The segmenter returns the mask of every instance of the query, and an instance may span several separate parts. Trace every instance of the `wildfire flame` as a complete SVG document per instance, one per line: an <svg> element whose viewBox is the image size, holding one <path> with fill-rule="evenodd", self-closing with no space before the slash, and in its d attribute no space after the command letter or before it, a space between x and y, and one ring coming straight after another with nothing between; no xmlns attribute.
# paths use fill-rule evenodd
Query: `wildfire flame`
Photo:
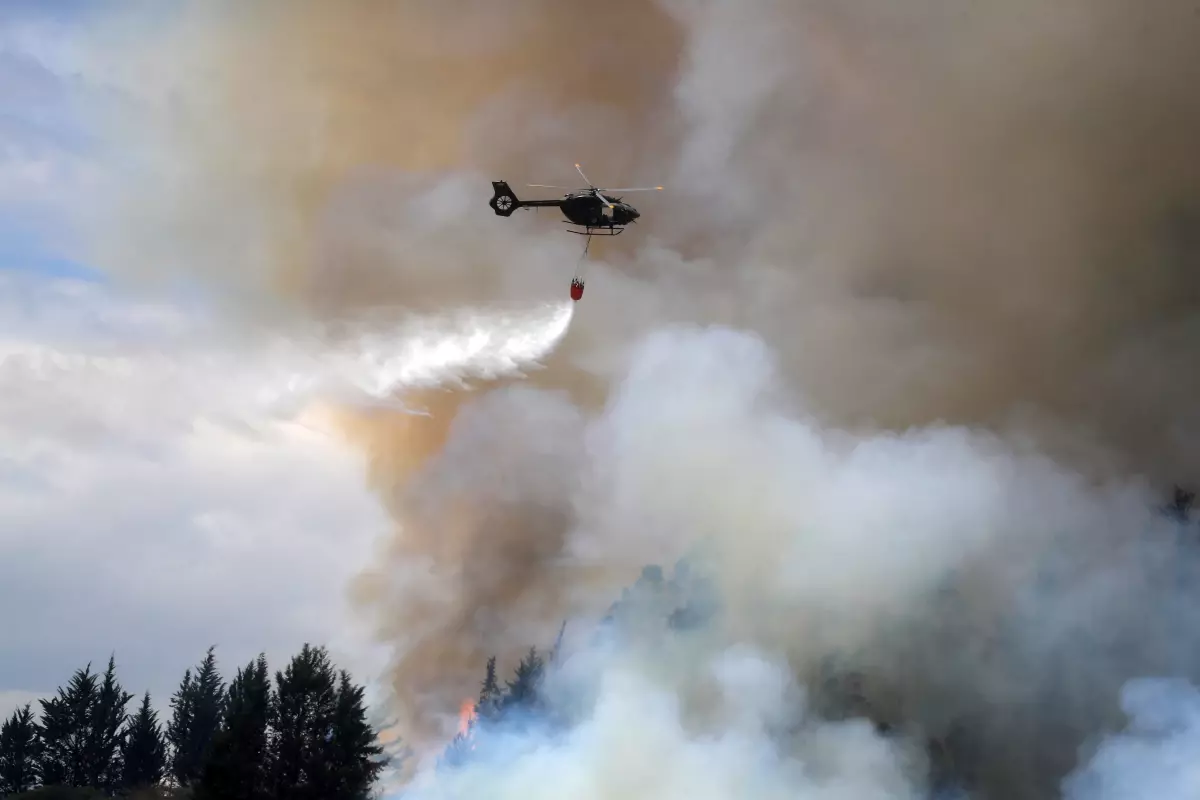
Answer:
<svg viewBox="0 0 1200 800"><path fill-rule="evenodd" d="M458 730L459 734L465 736L468 734L471 723L475 720L476 716L475 705L474 701L470 699L465 699L461 705L459 715L459 725Z"/></svg>

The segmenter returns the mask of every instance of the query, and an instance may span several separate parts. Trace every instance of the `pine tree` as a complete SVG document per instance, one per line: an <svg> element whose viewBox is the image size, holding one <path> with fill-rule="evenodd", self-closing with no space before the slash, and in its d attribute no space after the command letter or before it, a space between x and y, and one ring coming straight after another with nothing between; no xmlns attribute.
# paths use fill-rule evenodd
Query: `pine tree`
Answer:
<svg viewBox="0 0 1200 800"><path fill-rule="evenodd" d="M339 673L332 730L327 755L333 771L332 793L328 796L340 800L367 800L371 795L371 787L386 765L382 747L378 746L376 733L368 723L363 687L355 685L346 670Z"/></svg>
<svg viewBox="0 0 1200 800"><path fill-rule="evenodd" d="M481 741L486 742L488 729L492 723L497 723L503 716L504 691L499 684L495 656L490 656L486 663L485 674L475 708L475 717L470 722L466 731L460 731L445 748L437 763L438 769L452 769L462 766L478 753L477 749Z"/></svg>
<svg viewBox="0 0 1200 800"><path fill-rule="evenodd" d="M111 657L101 683L101 675L92 673L90 664L75 673L65 690L60 687L56 697L41 701L44 713L39 735L43 744L41 770L43 783L50 786L91 787L108 792L115 790L119 774L122 733L126 718L125 708L132 696L124 691L116 677L115 658Z"/></svg>
<svg viewBox="0 0 1200 800"><path fill-rule="evenodd" d="M93 771L89 762L89 743L93 740L92 727L93 710L98 698L98 675L92 673L89 664L84 668L76 671L65 689L60 686L56 697L40 700L44 712L39 732L43 745L41 769L43 783L48 786L61 785L76 787L87 786L89 774Z"/></svg>
<svg viewBox="0 0 1200 800"><path fill-rule="evenodd" d="M544 670L544 662L534 646L529 651L519 664L515 672L514 680L507 682L508 691L502 705L505 711L513 707L531 709L538 704L538 697Z"/></svg>
<svg viewBox="0 0 1200 800"><path fill-rule="evenodd" d="M503 692L498 681L496 667L496 657L492 656L487 661L485 677L482 683L476 710L476 715L479 720L492 720L498 715L503 698Z"/></svg>
<svg viewBox="0 0 1200 800"><path fill-rule="evenodd" d="M166 764L166 744L158 720L156 711L152 708L150 695L147 691L138 711L129 722L122 751L123 766L121 785L124 790L130 790L159 785L164 775Z"/></svg>
<svg viewBox="0 0 1200 800"><path fill-rule="evenodd" d="M38 780L41 745L37 726L29 703L22 708L17 710L0 727L0 796L25 792L33 789Z"/></svg>
<svg viewBox="0 0 1200 800"><path fill-rule="evenodd" d="M193 678L189 669L172 700L173 716L168 729L168 739L172 746L171 775L179 786L191 785L198 777L214 738L221 724L224 707L225 689L216 664L215 646L211 646Z"/></svg>
<svg viewBox="0 0 1200 800"><path fill-rule="evenodd" d="M270 677L265 654L260 654L258 658L239 670L229 686L225 716L221 729L214 739L210 754L202 769L196 791L196 800L262 800L270 797L270 761L269 740L272 710Z"/></svg>
<svg viewBox="0 0 1200 800"><path fill-rule="evenodd" d="M276 673L274 716L277 728L275 741L272 782L275 795L293 800L324 800L331 797L334 780L330 767L321 756L332 736L337 709L337 696L334 671L325 648L305 644L299 654L294 656L284 671Z"/></svg>
<svg viewBox="0 0 1200 800"><path fill-rule="evenodd" d="M184 786L191 778L190 764L187 756L189 736L193 726L194 684L190 667L185 672L179 687L171 699L172 716L168 724L166 736L171 752L168 772L178 786Z"/></svg>
<svg viewBox="0 0 1200 800"><path fill-rule="evenodd" d="M119 787L122 773L122 747L124 740L124 730L128 718L126 708L133 695L125 691L117 679L115 669L115 657L110 656L103 681L99 687L93 713L92 736L89 747L92 772L88 777L87 785L111 794Z"/></svg>

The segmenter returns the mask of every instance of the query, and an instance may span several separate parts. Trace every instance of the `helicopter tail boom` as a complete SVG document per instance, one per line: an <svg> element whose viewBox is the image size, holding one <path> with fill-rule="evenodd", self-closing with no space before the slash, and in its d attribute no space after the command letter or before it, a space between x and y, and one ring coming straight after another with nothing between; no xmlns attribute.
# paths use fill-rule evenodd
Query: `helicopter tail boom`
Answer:
<svg viewBox="0 0 1200 800"><path fill-rule="evenodd" d="M562 205L562 199L546 200L519 200L506 181L492 181L494 194L489 204L498 216L508 217L519 208L552 207L558 207Z"/></svg>

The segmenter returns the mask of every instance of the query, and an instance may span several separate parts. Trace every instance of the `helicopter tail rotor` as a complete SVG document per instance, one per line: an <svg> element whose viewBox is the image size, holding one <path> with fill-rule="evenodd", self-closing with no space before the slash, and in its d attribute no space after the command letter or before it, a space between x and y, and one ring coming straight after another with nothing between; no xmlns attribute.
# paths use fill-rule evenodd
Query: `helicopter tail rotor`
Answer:
<svg viewBox="0 0 1200 800"><path fill-rule="evenodd" d="M493 181L494 196L488 203L498 216L507 217L514 213L522 204L509 186L506 181Z"/></svg>

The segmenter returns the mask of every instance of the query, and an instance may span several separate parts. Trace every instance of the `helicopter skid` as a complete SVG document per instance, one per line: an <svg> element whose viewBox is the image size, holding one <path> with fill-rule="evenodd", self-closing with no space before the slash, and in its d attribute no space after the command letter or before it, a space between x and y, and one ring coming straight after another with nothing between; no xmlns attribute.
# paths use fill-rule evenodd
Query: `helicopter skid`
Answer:
<svg viewBox="0 0 1200 800"><path fill-rule="evenodd" d="M615 236L619 235L624 231L624 227L618 228L613 228L605 227L603 228L586 228L583 230L568 230L568 232L578 235L595 236Z"/></svg>

